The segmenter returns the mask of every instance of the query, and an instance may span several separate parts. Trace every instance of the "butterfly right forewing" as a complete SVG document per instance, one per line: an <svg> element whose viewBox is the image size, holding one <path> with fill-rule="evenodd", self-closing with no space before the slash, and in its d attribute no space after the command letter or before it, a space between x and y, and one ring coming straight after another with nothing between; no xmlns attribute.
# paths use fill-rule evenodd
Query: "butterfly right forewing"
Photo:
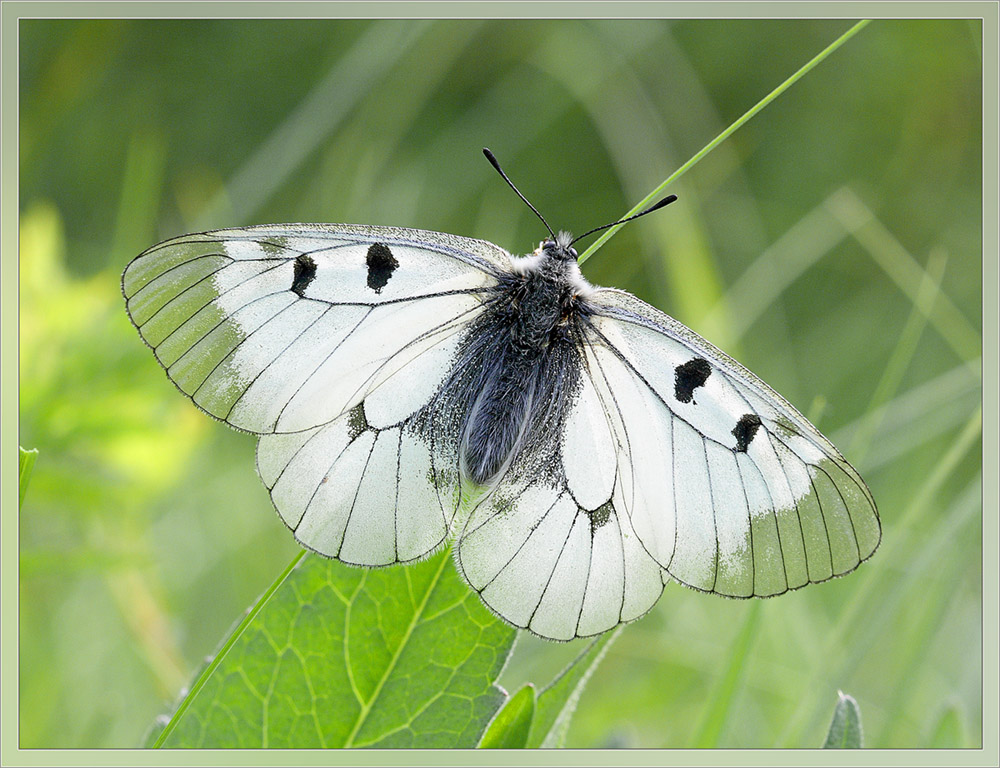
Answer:
<svg viewBox="0 0 1000 768"><path fill-rule="evenodd" d="M306 429L331 421L355 405L392 369L384 363L448 324L462 324L475 313L510 260L505 251L481 241L416 230L338 225L286 225L256 227L185 236L161 243L133 260L122 277L129 315L175 384L204 410L238 428L262 434Z"/></svg>

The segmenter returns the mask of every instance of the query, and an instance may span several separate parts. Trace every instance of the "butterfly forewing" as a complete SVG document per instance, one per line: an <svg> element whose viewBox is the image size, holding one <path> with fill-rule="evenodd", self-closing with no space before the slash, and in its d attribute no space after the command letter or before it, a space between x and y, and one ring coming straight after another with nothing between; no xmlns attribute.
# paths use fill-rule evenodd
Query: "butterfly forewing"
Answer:
<svg viewBox="0 0 1000 768"><path fill-rule="evenodd" d="M788 403L740 365L658 310L621 291L600 290L590 298L599 310L589 321L588 356L605 408L620 415L612 421L617 434L621 513L628 515L645 550L677 580L692 587L736 597L773 595L849 572L873 553L881 538L877 511L867 487L834 446Z"/></svg>
<svg viewBox="0 0 1000 768"><path fill-rule="evenodd" d="M436 348L440 336L471 317L510 260L505 251L485 242L415 230L359 226L260 226L186 236L157 245L135 259L123 273L123 289L131 319L178 387L210 414L250 432L298 431L327 423L356 405L371 388L427 348Z"/></svg>

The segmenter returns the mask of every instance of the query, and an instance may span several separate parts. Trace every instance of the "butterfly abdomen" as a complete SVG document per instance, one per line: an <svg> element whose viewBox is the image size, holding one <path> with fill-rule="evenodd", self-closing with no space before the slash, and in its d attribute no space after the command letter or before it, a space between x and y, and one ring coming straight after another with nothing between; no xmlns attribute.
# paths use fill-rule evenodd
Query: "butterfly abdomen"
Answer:
<svg viewBox="0 0 1000 768"><path fill-rule="evenodd" d="M537 269L514 275L502 285L486 316L490 331L475 337L489 340L481 345L473 365L481 372L469 399L470 404L462 431L461 464L467 478L480 485L488 485L508 467L525 444L541 439L541 433L557 427L561 405L571 392L578 361L577 351L571 339L570 325L572 316L573 292L562 271L545 269L552 265L542 262Z"/></svg>

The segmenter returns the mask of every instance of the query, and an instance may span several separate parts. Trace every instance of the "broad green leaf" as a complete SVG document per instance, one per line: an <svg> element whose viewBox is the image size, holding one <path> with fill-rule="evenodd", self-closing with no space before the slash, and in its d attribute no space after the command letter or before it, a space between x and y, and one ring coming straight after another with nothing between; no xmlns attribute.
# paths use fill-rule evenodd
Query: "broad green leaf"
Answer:
<svg viewBox="0 0 1000 768"><path fill-rule="evenodd" d="M38 455L38 449L25 450L19 446L19 509L22 505L30 479L33 467Z"/></svg>
<svg viewBox="0 0 1000 768"><path fill-rule="evenodd" d="M600 662L612 641L623 628L619 627L592 640L578 656L543 690L538 694L535 706L535 712L526 746L531 748L563 746L571 718L583 689L590 675Z"/></svg>
<svg viewBox="0 0 1000 768"><path fill-rule="evenodd" d="M838 691L838 700L831 725L823 748L862 748L862 732L860 711L855 698Z"/></svg>
<svg viewBox="0 0 1000 768"><path fill-rule="evenodd" d="M480 744L480 748L497 748L518 749L526 746L535 710L536 693L534 685L528 682L514 696L509 699L490 724Z"/></svg>
<svg viewBox="0 0 1000 768"><path fill-rule="evenodd" d="M156 747L406 747L423 748L474 747L506 696L494 683L507 658L517 631L492 615L460 579L446 550L416 565L364 570L303 553L252 609L199 678L157 740Z"/></svg>

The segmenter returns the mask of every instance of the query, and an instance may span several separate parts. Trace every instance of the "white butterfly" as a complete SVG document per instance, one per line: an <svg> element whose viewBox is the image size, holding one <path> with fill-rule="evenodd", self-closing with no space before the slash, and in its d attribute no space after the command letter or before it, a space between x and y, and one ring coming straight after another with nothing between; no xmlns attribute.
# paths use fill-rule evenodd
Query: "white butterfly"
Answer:
<svg viewBox="0 0 1000 768"><path fill-rule="evenodd" d="M670 578L693 588L734 597L769 596L848 573L875 551L881 536L874 499L855 469L798 411L749 371L680 323L624 291L593 287L581 275L569 236L561 232L521 259L488 242L435 232L378 226L293 224L258 226L179 236L153 247L128 264L121 280L129 316L173 382L203 410L236 428L258 434L257 466L279 514L301 545L353 565L381 566L423 559L454 535L457 568L490 608L509 623L560 641L600 633L648 612Z"/></svg>

